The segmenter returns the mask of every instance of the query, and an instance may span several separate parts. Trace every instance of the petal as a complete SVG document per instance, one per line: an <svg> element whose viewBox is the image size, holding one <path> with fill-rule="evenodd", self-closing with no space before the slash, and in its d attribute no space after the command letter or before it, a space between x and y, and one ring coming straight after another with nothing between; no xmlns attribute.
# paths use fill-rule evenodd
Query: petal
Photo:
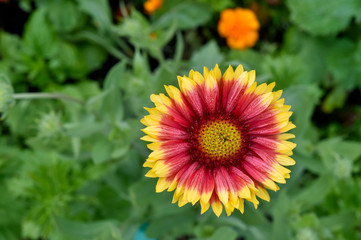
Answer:
<svg viewBox="0 0 361 240"><path fill-rule="evenodd" d="M189 88L184 88L184 91L182 91L182 97L183 101L187 103L188 107L193 113L195 115L202 116L204 111L204 104L200 94L199 86L194 83L194 86L193 84L189 84ZM186 77L180 78L179 76L178 80L181 82L190 82L190 81L194 82L193 80L185 78Z"/></svg>
<svg viewBox="0 0 361 240"><path fill-rule="evenodd" d="M239 201L239 205L238 208L239 210L243 215L244 211L244 201L245 200L241 199Z"/></svg>
<svg viewBox="0 0 361 240"><path fill-rule="evenodd" d="M237 113L241 115L244 120L247 120L257 116L266 110L267 108L270 104L273 98L273 97L272 93L266 93L262 95L261 95L256 98L253 98L252 100L242 112Z"/></svg>
<svg viewBox="0 0 361 240"><path fill-rule="evenodd" d="M163 156L165 159L175 157L188 155L189 147L189 143L186 142L181 140L167 140L161 142L161 146L160 148L163 152Z"/></svg>
<svg viewBox="0 0 361 240"><path fill-rule="evenodd" d="M266 190L262 187L261 186L257 186L258 192L256 192L256 195L260 198L266 201L270 201L270 197L267 191L268 190Z"/></svg>
<svg viewBox="0 0 361 240"><path fill-rule="evenodd" d="M216 111L217 104L219 100L219 91L218 84L215 78L210 74L209 74L205 81L205 83L202 88L201 91L202 91L201 95L206 107L208 111L208 112L213 113Z"/></svg>
<svg viewBox="0 0 361 240"><path fill-rule="evenodd" d="M222 77L221 72L218 66L218 64L216 64L215 67L212 72L214 73L215 77L216 80L220 80Z"/></svg>
<svg viewBox="0 0 361 240"><path fill-rule="evenodd" d="M202 214L208 210L210 206L210 203L208 202L201 202L203 201L200 202L201 208L201 214Z"/></svg>
<svg viewBox="0 0 361 240"><path fill-rule="evenodd" d="M195 162L193 162L184 172L183 174L179 176L179 181L178 186L180 186L185 187L188 180L194 173L196 169L199 164Z"/></svg>
<svg viewBox="0 0 361 240"><path fill-rule="evenodd" d="M192 203L193 205L200 199L202 191L203 186L205 182L204 179L206 178L205 174L206 175L204 167L200 167L188 180L186 184L185 191L185 196L187 197L188 201Z"/></svg>
<svg viewBox="0 0 361 240"><path fill-rule="evenodd" d="M213 194L211 198L211 204L213 212L215 213L218 218L221 215L223 208L221 203L216 194Z"/></svg>
<svg viewBox="0 0 361 240"><path fill-rule="evenodd" d="M227 178L229 177L227 172L222 166L221 168L220 168L214 173L215 177L215 190L217 194L219 199L223 204L227 204L229 199L229 189L228 182Z"/></svg>
<svg viewBox="0 0 361 240"><path fill-rule="evenodd" d="M249 176L257 182L262 182L266 179L268 179L268 178L265 174L265 173L260 171L248 162L246 161L245 161L242 163L243 167Z"/></svg>
<svg viewBox="0 0 361 240"><path fill-rule="evenodd" d="M243 118L243 112L247 109L248 105L252 103L257 97L257 95L248 93L245 93L241 95L240 96L237 100L236 106L232 112L236 117Z"/></svg>
<svg viewBox="0 0 361 240"><path fill-rule="evenodd" d="M284 145L281 145L279 140L273 139L275 137L271 136L262 136L258 137L255 137L251 140L255 150L255 148L257 148L261 150L259 151L263 151L267 149L274 150L280 149L284 149L280 147Z"/></svg>
<svg viewBox="0 0 361 240"><path fill-rule="evenodd" d="M188 138L188 134L185 131L178 128L171 127L164 125L160 124L160 125L153 126L149 126L141 130L145 133L151 137L162 140L180 139L186 139Z"/></svg>
<svg viewBox="0 0 361 240"><path fill-rule="evenodd" d="M234 77L235 79L239 78L244 71L244 69L242 65L240 64L239 64L236 69L234 74L235 76Z"/></svg>
<svg viewBox="0 0 361 240"><path fill-rule="evenodd" d="M156 187L156 192L158 192L158 193L163 191L169 187L171 183L172 182L168 181L165 177L160 177L158 180Z"/></svg>
<svg viewBox="0 0 361 240"><path fill-rule="evenodd" d="M288 156L282 155L277 155L276 160L281 164L285 166L291 166L295 164L295 160L294 160Z"/></svg>
<svg viewBox="0 0 361 240"><path fill-rule="evenodd" d="M202 85L205 81L205 79L202 74L197 71L196 70L193 74L193 76L189 78L193 78L193 79L198 85Z"/></svg>
<svg viewBox="0 0 361 240"><path fill-rule="evenodd" d="M259 171L259 173L263 173L261 174L267 173L273 170L272 166L273 165L265 162L261 159L257 157L253 156L249 156L245 158L243 163L245 167L246 164L248 168L252 168L253 169Z"/></svg>
<svg viewBox="0 0 361 240"><path fill-rule="evenodd" d="M228 69L226 71L223 75L223 81L225 82L229 81L234 80L235 75L233 70L232 66L229 65Z"/></svg>
<svg viewBox="0 0 361 240"><path fill-rule="evenodd" d="M241 83L243 82L237 81L227 81L229 82L225 82L223 87L222 104L226 112L231 113L236 107L238 103L238 101L243 94L245 90L245 85ZM245 74L245 76L249 76L247 75Z"/></svg>
<svg viewBox="0 0 361 240"><path fill-rule="evenodd" d="M201 204L202 202L204 203L209 202L210 199L214 191L214 178L212 174L208 171L204 173L206 174L205 175L203 179L204 182L202 187L201 196Z"/></svg>

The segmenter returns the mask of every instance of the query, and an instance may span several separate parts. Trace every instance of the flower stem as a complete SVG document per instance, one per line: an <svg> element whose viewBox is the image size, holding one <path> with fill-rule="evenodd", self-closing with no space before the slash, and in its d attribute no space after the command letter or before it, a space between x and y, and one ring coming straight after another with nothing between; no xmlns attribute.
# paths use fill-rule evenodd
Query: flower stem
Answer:
<svg viewBox="0 0 361 240"><path fill-rule="evenodd" d="M13 98L16 99L58 99L70 101L75 102L82 105L85 103L83 101L75 98L69 97L69 96L58 93L15 93L17 94L13 94Z"/></svg>

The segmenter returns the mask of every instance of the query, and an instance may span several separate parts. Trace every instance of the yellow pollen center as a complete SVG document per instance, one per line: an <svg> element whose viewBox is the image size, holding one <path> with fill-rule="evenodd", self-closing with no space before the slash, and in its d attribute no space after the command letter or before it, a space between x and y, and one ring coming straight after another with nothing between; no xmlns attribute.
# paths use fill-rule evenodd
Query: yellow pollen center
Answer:
<svg viewBox="0 0 361 240"><path fill-rule="evenodd" d="M201 128L199 133L198 140L201 149L207 156L217 160L222 160L236 154L240 150L241 144L241 133L236 126L232 122L225 120L218 120L205 123Z"/></svg>

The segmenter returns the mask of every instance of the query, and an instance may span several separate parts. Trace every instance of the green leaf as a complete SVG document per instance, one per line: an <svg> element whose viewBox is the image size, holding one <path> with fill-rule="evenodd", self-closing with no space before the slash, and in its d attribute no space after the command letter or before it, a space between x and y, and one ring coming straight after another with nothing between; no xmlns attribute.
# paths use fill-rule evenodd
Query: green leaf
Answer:
<svg viewBox="0 0 361 240"><path fill-rule="evenodd" d="M306 73L303 73L302 75L306 74L307 78L309 78L304 81L315 84L324 80L326 73L327 65L326 61L329 50L329 46L332 44L329 38L316 38L295 27L291 27L286 33L286 37L283 46L283 50L289 54L297 57L302 60L302 65L306 65L307 69Z"/></svg>
<svg viewBox="0 0 361 240"><path fill-rule="evenodd" d="M141 211L157 198L157 194L155 192L155 188L156 182L152 179L148 179L144 178L130 186L130 190L129 190L132 202L135 208L135 210Z"/></svg>
<svg viewBox="0 0 361 240"><path fill-rule="evenodd" d="M35 223L35 222L27 220L28 221L24 221L22 225L22 236L27 238L31 238L35 239L42 235L41 232L40 226Z"/></svg>
<svg viewBox="0 0 361 240"><path fill-rule="evenodd" d="M165 28L158 29L154 29L154 32L151 33L147 38L145 38L147 41L145 47L149 52L151 56L155 57L156 58L160 61L164 61L164 57L162 52L162 48L172 39L177 29L177 25L174 23L168 27L164 29ZM154 33L156 37L152 38L151 37L152 33Z"/></svg>
<svg viewBox="0 0 361 240"><path fill-rule="evenodd" d="M118 223L114 221L98 221L85 223L76 221L71 221L67 219L59 217L56 217L55 220L56 227L59 234L62 238L60 239L69 240L75 239L80 240L118 240L122 239L121 237L121 233L118 227Z"/></svg>
<svg viewBox="0 0 361 240"><path fill-rule="evenodd" d="M2 226L3 227L7 227L12 231L8 231L11 232L15 229L20 230L20 223L23 217L24 217L25 205L23 200L18 198L11 192L2 184L0 186L1 193L2 191L2 195L0 198L0 230ZM12 233L16 235L16 232ZM8 178L5 179L9 180Z"/></svg>
<svg viewBox="0 0 361 240"><path fill-rule="evenodd" d="M95 164L100 164L104 162L105 161L109 160L110 157L112 152L112 147L109 141L105 139L100 139L102 140L97 141L92 149L91 156L92 154L92 158Z"/></svg>
<svg viewBox="0 0 361 240"><path fill-rule="evenodd" d="M330 113L334 111L335 109L339 109L343 107L347 98L347 91L340 87L336 87L328 94L322 104L322 110L326 113Z"/></svg>
<svg viewBox="0 0 361 240"><path fill-rule="evenodd" d="M290 86L303 83L302 84L310 83L314 80L309 76L308 68L306 64L296 55L283 54L277 57L265 56L263 64L262 72L269 75L269 81L276 81L276 89L284 89Z"/></svg>
<svg viewBox="0 0 361 240"><path fill-rule="evenodd" d="M324 168L334 175L336 177L340 179L346 178L350 177L352 170L352 166L353 162L361 156L361 143L357 142L349 141L342 140L341 138L330 138L332 139L327 139L319 143L316 148L324 164Z"/></svg>
<svg viewBox="0 0 361 240"><path fill-rule="evenodd" d="M0 227L0 239L7 240L16 240L21 239L20 233L21 231L20 227L6 226L5 227L1 226Z"/></svg>
<svg viewBox="0 0 361 240"><path fill-rule="evenodd" d="M244 223L243 220L238 218L239 217L228 216L226 217L222 217L216 221L221 225L228 225L236 228L242 231L245 231L247 228L247 224Z"/></svg>
<svg viewBox="0 0 361 240"><path fill-rule="evenodd" d="M342 211L342 212L328 216L320 218L319 221L321 226L327 229L337 230L344 229L349 229L351 231L357 224L358 217L356 212L352 211Z"/></svg>
<svg viewBox="0 0 361 240"><path fill-rule="evenodd" d="M121 60L127 59L127 57L123 52L118 49L113 40L109 38L109 36L104 33L103 34L99 34L99 33L93 30L82 30L78 32L70 35L67 35L67 38L74 41L87 41L98 45L108 52L110 54L118 59L123 59Z"/></svg>
<svg viewBox="0 0 361 240"><path fill-rule="evenodd" d="M205 3L210 5L212 8L214 12L220 12L225 9L228 8L234 7L235 3L231 0L199 0L199 2Z"/></svg>
<svg viewBox="0 0 361 240"><path fill-rule="evenodd" d="M321 204L326 196L332 189L332 185L330 184L331 178L329 175L324 175L315 180L307 187L292 199L296 202L293 204L299 204L301 205L303 210L307 210L314 206L318 204Z"/></svg>
<svg viewBox="0 0 361 240"><path fill-rule="evenodd" d="M351 161L355 161L359 157L361 156L361 143L356 141L350 141L344 140L341 138L334 138L330 139L327 139L319 143L319 144L317 148L324 160L330 159L328 158L335 153L336 153L345 158L347 158L351 160Z"/></svg>
<svg viewBox="0 0 361 240"><path fill-rule="evenodd" d="M124 116L124 109L123 104L118 104L123 102L122 101L122 97L119 88L108 89L108 94L105 96L102 108L104 112L104 116L108 116L113 122L120 121L122 121Z"/></svg>
<svg viewBox="0 0 361 240"><path fill-rule="evenodd" d="M309 155L304 156L300 154L296 153L293 156L293 157L298 165L301 166L305 167L308 170L313 173L322 174L324 171L324 167L323 163L320 158L316 158L309 154L310 152L312 153L312 151L307 151L304 148L302 152L303 153L305 153ZM299 144L298 142L297 148L297 152L301 152L301 150L299 150Z"/></svg>
<svg viewBox="0 0 361 240"><path fill-rule="evenodd" d="M24 38L24 42L28 48L28 51L39 54L40 56L44 56L49 57L53 56L57 53L58 49L55 43L56 37L54 32L46 17L46 13L45 9L39 8L32 14L30 18L25 27Z"/></svg>
<svg viewBox="0 0 361 240"><path fill-rule="evenodd" d="M112 24L111 17L111 11L108 2L105 0L77 0L79 4L80 9L87 13L93 18L94 22L94 24L102 30L104 31L109 30Z"/></svg>
<svg viewBox="0 0 361 240"><path fill-rule="evenodd" d="M218 239L227 240L233 240L237 239L237 233L233 228L224 226L219 228L218 228L212 236L212 237L209 238L209 240L220 240Z"/></svg>
<svg viewBox="0 0 361 240"><path fill-rule="evenodd" d="M151 26L145 17L140 13L134 9L133 9L130 17L125 18L118 27L117 32L120 36L125 36L130 38L130 42L137 48L148 50L149 54L160 61L164 61L163 53L162 52L162 48L171 40L175 33L178 27L174 23L166 26Z"/></svg>
<svg viewBox="0 0 361 240"><path fill-rule="evenodd" d="M54 225L53 218L54 215L65 215L68 210L68 203L73 200L73 192L83 184L79 169L75 161L69 161L59 158L56 154L42 151L31 152L29 151L23 154L22 159L23 165L17 177L11 178L8 184L10 189L20 193L19 197L25 198L26 202L28 203L24 218L28 221L33 222L40 229L40 233L45 237L52 233ZM17 184L23 182L27 184ZM34 229L31 233L35 234ZM35 237L39 238L40 236Z"/></svg>
<svg viewBox="0 0 361 240"><path fill-rule="evenodd" d="M243 68L248 71L252 70L256 70L257 76L257 82L259 82L258 74L262 71L262 65L264 57L264 55L263 55L258 52L251 49L248 49L243 51L235 50L230 50L225 60L227 64L230 64L234 66L239 66L237 65L242 64Z"/></svg>
<svg viewBox="0 0 361 240"><path fill-rule="evenodd" d="M184 40L182 36L181 32L177 32L176 39L177 39L176 44L175 53L174 58L176 62L180 62L182 59L184 52Z"/></svg>
<svg viewBox="0 0 361 240"><path fill-rule="evenodd" d="M215 65L221 63L224 58L224 57L219 48L217 44L214 40L211 40L201 48L197 51L193 53L193 54L190 61L190 65L194 70L203 72L202 71L204 66L208 68L208 69L213 68L214 68Z"/></svg>
<svg viewBox="0 0 361 240"><path fill-rule="evenodd" d="M128 199L128 195L124 193L120 193L117 191L113 191L116 190L110 187L106 186L101 186L95 197L98 199L100 208L98 211L100 212L102 216L106 216L108 220L109 219L116 219L119 221L126 221L129 217L131 213L132 209L131 205ZM122 188L118 186L118 188L120 188L121 189ZM120 177L124 177L122 176L117 176ZM106 206L104 207L101 206Z"/></svg>
<svg viewBox="0 0 361 240"><path fill-rule="evenodd" d="M107 74L104 83L104 89L110 89L118 87L124 73L125 72L126 62L122 61L120 61L110 69L110 70Z"/></svg>
<svg viewBox="0 0 361 240"><path fill-rule="evenodd" d="M103 127L104 129L104 124L95 122L94 121L91 117L90 117L84 119L77 122L66 124L64 124L65 132L68 136L82 138L88 137L99 132Z"/></svg>
<svg viewBox="0 0 361 240"><path fill-rule="evenodd" d="M118 33L122 36L127 36L131 37L135 40L140 40L142 43L142 37L145 38L149 38L149 35L152 31L150 24L144 15L143 15L135 9L132 9L131 15L123 20L118 26ZM137 43L134 44L137 45Z"/></svg>
<svg viewBox="0 0 361 240"><path fill-rule="evenodd" d="M358 66L361 66L361 40L357 42L357 44L356 49L354 53L355 69L354 69L356 72L356 80L359 88L361 89L361 67ZM361 2L360 4L360 10L361 8ZM347 69L349 69L348 67ZM361 19L361 16L360 17Z"/></svg>
<svg viewBox="0 0 361 240"><path fill-rule="evenodd" d="M145 97L146 96L147 100L149 99L149 95L155 92L164 92L164 88L163 85L166 84L173 84L171 85L177 84L177 79L175 74L174 74L176 70L173 65L169 64L161 64L155 71L151 77L151 80L147 86L146 93Z"/></svg>
<svg viewBox="0 0 361 240"><path fill-rule="evenodd" d="M58 42L59 54L57 60L59 61L60 66L53 70L55 71L61 71L67 75L72 77L75 78L81 78L85 76L88 71L88 69L84 58L79 51L76 46L71 44L64 41L60 41Z"/></svg>
<svg viewBox="0 0 361 240"><path fill-rule="evenodd" d="M121 80L125 80L124 75L126 63L123 60L112 67L108 73L105 79L104 84L104 88L105 92L104 99L102 106L103 112L113 121L121 121L124 116L124 108L122 102L122 98L120 88Z"/></svg>
<svg viewBox="0 0 361 240"><path fill-rule="evenodd" d="M76 46L80 52L85 62L88 71L92 71L102 66L102 64L106 61L108 56L104 49L94 44L88 43L84 43L79 46Z"/></svg>
<svg viewBox="0 0 361 240"><path fill-rule="evenodd" d="M4 31L0 30L0 49L2 60L2 61L6 59L10 60L19 60L21 59L20 54L23 50L23 44L20 39L17 35L13 35Z"/></svg>
<svg viewBox="0 0 361 240"><path fill-rule="evenodd" d="M287 4L290 9L291 13L291 17L292 21L296 23L300 27L310 33L314 35L319 35L323 36L328 35L333 35L343 30L347 27L350 22L352 17L357 13L357 4L358 0L345 0L341 1L337 0L288 0Z"/></svg>
<svg viewBox="0 0 361 240"><path fill-rule="evenodd" d="M286 239L288 238L286 237L290 235L290 224L291 224L289 220L292 216L292 212L295 208L295 204L290 204L291 199L290 198L286 191L285 190L281 192L280 192L272 208L272 213L273 221L271 226L272 230L269 239L275 239L273 240L282 239ZM266 231L261 231L264 232Z"/></svg>
<svg viewBox="0 0 361 240"><path fill-rule="evenodd" d="M318 226L319 224L319 220L316 214L314 213L307 213L301 216L301 217L295 225L298 228L296 229L300 229L308 227L314 228Z"/></svg>
<svg viewBox="0 0 361 240"><path fill-rule="evenodd" d="M291 109L294 113L294 121L296 128L294 131L297 137L303 137L306 133L311 124L311 118L315 108L318 103L321 96L321 91L317 86L309 84L311 85L294 85L285 90L283 96L285 99L286 104L292 105Z"/></svg>
<svg viewBox="0 0 361 240"><path fill-rule="evenodd" d="M186 29L195 28L205 23L210 20L211 16L211 9L208 4L204 4L192 2L193 3L187 2L183 2L170 9L159 17L154 23L154 26L158 27L162 27L169 26L175 23L181 29Z"/></svg>
<svg viewBox="0 0 361 240"><path fill-rule="evenodd" d="M350 90L354 88L356 81L356 75L355 71L359 66L355 61L354 56L353 58L356 48L355 44L351 41L347 39L342 39L335 41L331 41L328 46L327 64L327 68L329 72L333 75L333 79L337 87L346 90Z"/></svg>
<svg viewBox="0 0 361 240"><path fill-rule="evenodd" d="M80 153L81 147L81 141L80 139L76 137L72 137L71 139L71 143L73 154L75 158L78 158Z"/></svg>
<svg viewBox="0 0 361 240"><path fill-rule="evenodd" d="M166 217L157 218L152 220L149 225L146 231L146 233L149 237L160 238L164 237L165 236L169 236L172 232L172 235L177 236L183 235L192 232L193 228L193 221L195 221L195 215L191 212L185 212L185 213L177 215L170 215Z"/></svg>
<svg viewBox="0 0 361 240"><path fill-rule="evenodd" d="M145 54L140 54L142 53L138 50L136 50L134 54L133 61L133 75L135 76L143 79L143 81L147 81L148 80L150 76L149 63L148 59Z"/></svg>
<svg viewBox="0 0 361 240"><path fill-rule="evenodd" d="M65 0L66 1L49 1L49 2L46 6L47 14L49 19L56 30L62 32L68 32L73 30L84 22L85 19L84 19L82 14L77 7L77 6L74 2Z"/></svg>

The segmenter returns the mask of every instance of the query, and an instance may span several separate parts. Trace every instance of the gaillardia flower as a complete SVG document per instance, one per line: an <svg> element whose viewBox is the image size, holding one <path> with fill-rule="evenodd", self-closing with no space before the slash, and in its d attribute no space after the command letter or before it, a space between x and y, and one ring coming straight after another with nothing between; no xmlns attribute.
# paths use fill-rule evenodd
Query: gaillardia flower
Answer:
<svg viewBox="0 0 361 240"><path fill-rule="evenodd" d="M239 49L245 49L251 47L255 45L258 39L258 31L260 27L259 21L253 11L247 9L239 8L234 9L227 9L221 12L220 19L218 23L218 31L220 35L226 39L227 43L230 48Z"/></svg>
<svg viewBox="0 0 361 240"><path fill-rule="evenodd" d="M155 108L145 108L150 113L140 121L147 127L142 130L147 134L141 140L152 142L147 146L153 151L143 166L152 168L145 176L155 178L159 178L156 187L156 192L175 190L173 203L177 202L180 207L189 202L193 204L200 202L202 214L211 206L216 216L220 215L224 206L228 216L236 209L244 212L244 199L252 202L257 209L259 202L256 196L267 201L271 200L265 188L277 191L279 188L276 183L285 183L285 179L290 177L290 171L281 165L287 166L295 164L294 160L290 157L295 144L286 140L296 137L286 132L296 126L288 120L291 115L290 106L284 105L284 99L280 99L282 91L272 92L275 83L258 85L255 81L255 71L245 72L240 64L235 71L230 66L222 76L217 64L213 70L204 69L203 75L196 71L191 70L188 77L178 77L180 89L173 86L164 86L169 97L163 94L151 95L151 100L155 104Z"/></svg>

